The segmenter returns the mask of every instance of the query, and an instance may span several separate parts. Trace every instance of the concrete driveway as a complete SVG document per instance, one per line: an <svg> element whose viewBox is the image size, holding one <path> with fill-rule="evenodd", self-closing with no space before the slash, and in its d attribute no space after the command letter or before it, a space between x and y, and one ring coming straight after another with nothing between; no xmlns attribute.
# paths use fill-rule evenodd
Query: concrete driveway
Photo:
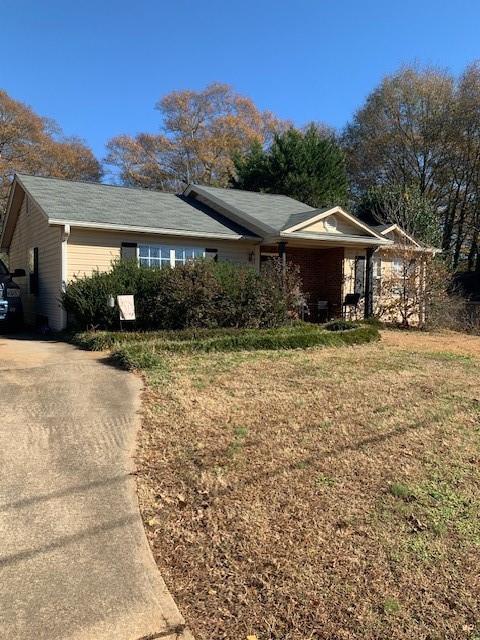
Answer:
<svg viewBox="0 0 480 640"><path fill-rule="evenodd" d="M138 509L132 460L141 385L134 375L107 366L100 355L80 351L63 343L0 336L0 637L18 640L134 640L156 638L192 638L183 628L183 621L157 570L149 549Z"/></svg>

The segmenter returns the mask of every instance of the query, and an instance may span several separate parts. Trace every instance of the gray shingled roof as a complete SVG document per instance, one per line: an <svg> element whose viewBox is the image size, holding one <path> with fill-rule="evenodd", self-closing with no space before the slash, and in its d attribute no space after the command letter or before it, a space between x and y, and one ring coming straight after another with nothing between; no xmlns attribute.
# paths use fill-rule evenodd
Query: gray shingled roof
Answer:
<svg viewBox="0 0 480 640"><path fill-rule="evenodd" d="M240 235L253 236L251 232L191 198L160 192L92 183L71 181L18 174L19 181L36 201L50 219L57 219L68 222L83 222L175 230L236 236Z"/></svg>
<svg viewBox="0 0 480 640"><path fill-rule="evenodd" d="M268 194L230 189L202 186L198 186L202 191L223 201L226 205L234 208L279 232L296 224L300 223L317 214L332 208L316 209L287 196L282 195ZM197 185L192 185L193 191Z"/></svg>

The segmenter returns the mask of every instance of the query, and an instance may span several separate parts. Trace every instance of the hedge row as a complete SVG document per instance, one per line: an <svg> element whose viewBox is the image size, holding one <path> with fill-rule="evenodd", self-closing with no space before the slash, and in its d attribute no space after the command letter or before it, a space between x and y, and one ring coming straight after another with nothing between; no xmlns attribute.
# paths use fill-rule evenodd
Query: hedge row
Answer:
<svg viewBox="0 0 480 640"><path fill-rule="evenodd" d="M259 335L260 329L242 329L227 327L214 329L194 328L181 330L143 331L89 331L72 334L72 340L76 345L91 351L98 351L109 350L120 345L143 342L163 342L168 341L177 342L205 340L211 338L217 338L225 336L248 336ZM353 329L359 327L358 323L335 320L323 325L319 325L298 321L294 321L285 326L261 330L261 336L277 336L285 334L308 333L316 334L320 331L328 330L333 331Z"/></svg>
<svg viewBox="0 0 480 640"><path fill-rule="evenodd" d="M298 323L292 326L275 329L198 331L194 332L180 332L124 333L93 333L79 334L74 338L77 345L93 350L111 349L113 360L128 369L147 369L159 366L165 353L176 353L221 352L251 350L271 350L302 349L318 346L335 346L361 344L379 339L378 328L368 325L354 325L350 328L331 331L326 327Z"/></svg>

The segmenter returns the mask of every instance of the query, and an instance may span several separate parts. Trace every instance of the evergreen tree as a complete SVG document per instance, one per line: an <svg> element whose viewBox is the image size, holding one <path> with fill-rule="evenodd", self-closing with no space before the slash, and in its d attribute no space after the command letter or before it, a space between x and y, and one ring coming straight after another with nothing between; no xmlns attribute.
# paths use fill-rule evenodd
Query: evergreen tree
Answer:
<svg viewBox="0 0 480 640"><path fill-rule="evenodd" d="M283 133L276 134L270 147L265 149L259 144L254 144L246 155L234 157L234 162L236 174L230 183L234 188L271 193L284 194L315 207L344 204L347 198L347 181L344 156L333 135L322 130L312 123L303 131L291 128Z"/></svg>

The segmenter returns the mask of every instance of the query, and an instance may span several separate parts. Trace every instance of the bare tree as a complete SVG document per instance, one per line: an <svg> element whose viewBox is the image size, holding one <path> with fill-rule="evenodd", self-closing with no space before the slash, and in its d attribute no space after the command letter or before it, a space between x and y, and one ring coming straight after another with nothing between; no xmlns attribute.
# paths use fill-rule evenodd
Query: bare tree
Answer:
<svg viewBox="0 0 480 640"><path fill-rule="evenodd" d="M354 196L361 198L370 188L395 189L404 194L413 188L433 206L442 231L441 246L454 267L480 268L480 258L478 248L479 218L480 136L480 66L473 63L458 80L442 70L406 68L384 79L380 86L368 97L365 106L359 110L345 132L344 141Z"/></svg>
<svg viewBox="0 0 480 640"><path fill-rule="evenodd" d="M447 290L451 279L451 272L444 260L433 252L420 251L409 245L399 245L389 251L389 255L382 259L382 269L375 279L375 315L382 321L408 328L412 326L434 328L458 328L465 308L464 301Z"/></svg>

